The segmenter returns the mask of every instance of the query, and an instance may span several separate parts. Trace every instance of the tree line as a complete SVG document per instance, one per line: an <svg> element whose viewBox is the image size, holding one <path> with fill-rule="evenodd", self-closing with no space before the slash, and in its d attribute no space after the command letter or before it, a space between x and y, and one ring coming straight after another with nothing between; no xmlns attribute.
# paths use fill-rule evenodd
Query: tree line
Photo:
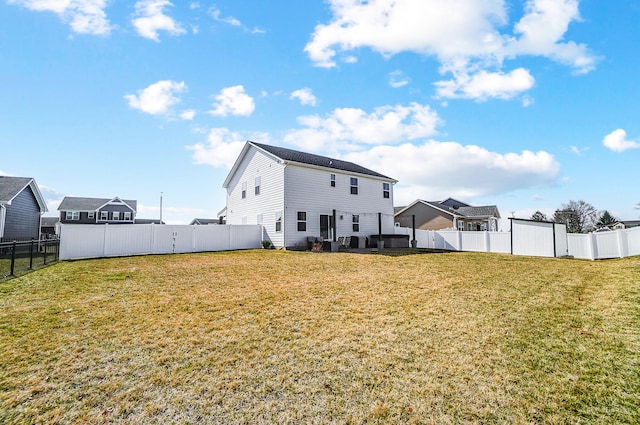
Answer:
<svg viewBox="0 0 640 425"><path fill-rule="evenodd" d="M536 211L530 218L535 221L549 221L566 225L568 233L586 233L606 228L620 221L607 210L599 211L592 205L582 200L575 201L571 199L568 203L564 204L554 212L553 216L549 217L540 211Z"/></svg>

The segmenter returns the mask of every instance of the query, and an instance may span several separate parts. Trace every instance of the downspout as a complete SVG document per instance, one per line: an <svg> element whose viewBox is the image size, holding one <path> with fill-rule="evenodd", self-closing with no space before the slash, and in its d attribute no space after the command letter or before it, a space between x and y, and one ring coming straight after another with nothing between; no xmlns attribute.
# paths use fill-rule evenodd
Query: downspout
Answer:
<svg viewBox="0 0 640 425"><path fill-rule="evenodd" d="M6 212L6 208L4 204L0 204L0 241L2 241L4 236L5 224Z"/></svg>

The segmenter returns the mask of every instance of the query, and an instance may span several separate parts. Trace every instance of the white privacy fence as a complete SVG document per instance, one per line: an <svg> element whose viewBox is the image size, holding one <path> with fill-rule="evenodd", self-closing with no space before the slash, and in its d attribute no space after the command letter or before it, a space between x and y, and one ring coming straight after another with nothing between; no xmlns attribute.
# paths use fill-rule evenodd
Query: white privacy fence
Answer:
<svg viewBox="0 0 640 425"><path fill-rule="evenodd" d="M568 241L570 255L576 258L589 259L593 260L600 259L619 258L640 255L640 227L635 228L605 232L598 232L587 234L568 234Z"/></svg>
<svg viewBox="0 0 640 425"><path fill-rule="evenodd" d="M617 258L640 255L640 227L630 229L586 234L566 234L566 226L550 223L546 225L526 220L512 223L512 232L501 232L442 230L436 231L414 230L418 248L438 249L456 251L490 252L497 253L510 253L517 255L548 257L562 257L567 255L575 258L591 260ZM410 228L396 227L396 234L408 235L412 240L414 231Z"/></svg>
<svg viewBox="0 0 640 425"><path fill-rule="evenodd" d="M214 225L202 226L180 225L131 224L113 225L62 225L60 231L60 260L152 254L184 253L261 248L262 236L262 225Z"/></svg>
<svg viewBox="0 0 640 425"><path fill-rule="evenodd" d="M464 232L453 230L442 230L436 231L415 229L416 234L417 246L419 248L439 249L457 251L491 252L500 253L511 253L511 234L507 232L487 232L489 231L475 232L470 231ZM412 228L395 227L396 234L409 235L410 239L414 236Z"/></svg>

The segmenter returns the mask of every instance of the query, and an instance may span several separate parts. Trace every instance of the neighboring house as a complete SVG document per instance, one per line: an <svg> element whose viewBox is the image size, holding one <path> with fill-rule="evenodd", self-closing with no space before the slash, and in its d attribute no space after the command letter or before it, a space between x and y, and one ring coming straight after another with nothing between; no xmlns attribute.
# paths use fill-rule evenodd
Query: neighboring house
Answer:
<svg viewBox="0 0 640 425"><path fill-rule="evenodd" d="M626 229L640 226L640 220L626 220L624 221L618 221L609 227L612 229L616 230L621 229Z"/></svg>
<svg viewBox="0 0 640 425"><path fill-rule="evenodd" d="M310 237L333 241L342 236L354 236L366 238L379 233L379 223L383 233L393 233L393 186L396 180L353 163L298 151L248 141L245 145L223 184L227 191L226 222L231 225L248 224L262 224L264 228L264 239L269 241L275 246L288 248L306 246Z"/></svg>
<svg viewBox="0 0 640 425"><path fill-rule="evenodd" d="M65 197L58 208L60 212L60 223L66 224L134 224L136 217L137 200L122 200L117 197L109 199L103 198Z"/></svg>
<svg viewBox="0 0 640 425"><path fill-rule="evenodd" d="M139 218L135 218L134 223L135 224L165 224L165 222L160 220L161 219L149 219Z"/></svg>
<svg viewBox="0 0 640 425"><path fill-rule="evenodd" d="M404 227L413 227L413 218L415 214L415 225L417 229L428 230L454 229L466 231L498 231L499 210L495 205L489 206L472 206L449 197L445 201L431 202L418 200L396 212L395 217L395 224Z"/></svg>
<svg viewBox="0 0 640 425"><path fill-rule="evenodd" d="M39 239L40 235L40 222L42 214L47 211L46 203L34 179L21 177L0 176L0 242L17 240L21 241L24 240Z"/></svg>
<svg viewBox="0 0 640 425"><path fill-rule="evenodd" d="M199 218L195 218L188 224L191 225L215 225L222 224L220 219Z"/></svg>
<svg viewBox="0 0 640 425"><path fill-rule="evenodd" d="M40 227L41 231L42 238L53 238L59 234L58 228L59 226L59 217L41 217L41 223Z"/></svg>

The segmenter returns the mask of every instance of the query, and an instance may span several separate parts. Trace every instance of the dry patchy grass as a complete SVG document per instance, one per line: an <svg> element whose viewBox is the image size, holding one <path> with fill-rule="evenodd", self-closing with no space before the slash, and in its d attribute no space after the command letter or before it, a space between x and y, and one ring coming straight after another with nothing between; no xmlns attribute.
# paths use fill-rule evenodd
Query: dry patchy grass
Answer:
<svg viewBox="0 0 640 425"><path fill-rule="evenodd" d="M156 256L64 262L0 285L0 423L205 423L417 423L428 424L483 423L640 423L640 258L595 262L526 258L489 254L460 253L399 256L344 254L317 254L261 250L241 252Z"/></svg>

